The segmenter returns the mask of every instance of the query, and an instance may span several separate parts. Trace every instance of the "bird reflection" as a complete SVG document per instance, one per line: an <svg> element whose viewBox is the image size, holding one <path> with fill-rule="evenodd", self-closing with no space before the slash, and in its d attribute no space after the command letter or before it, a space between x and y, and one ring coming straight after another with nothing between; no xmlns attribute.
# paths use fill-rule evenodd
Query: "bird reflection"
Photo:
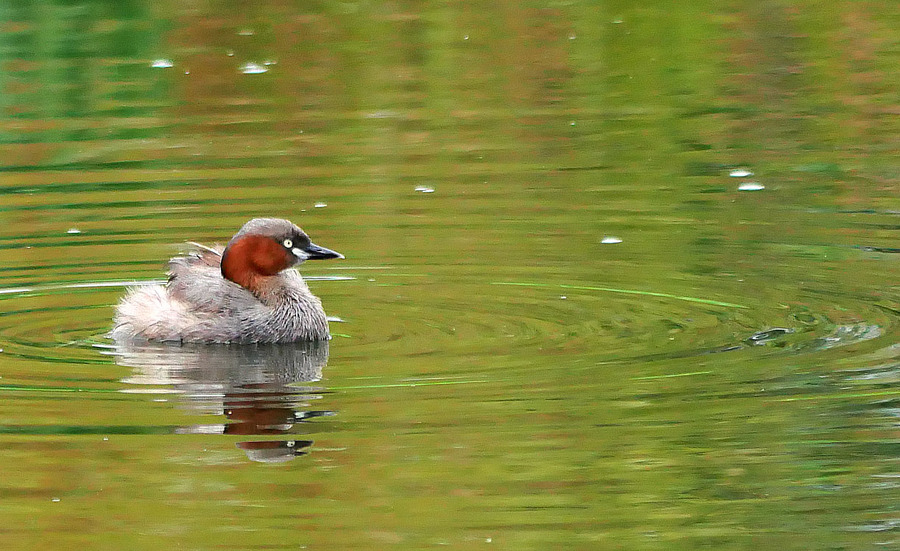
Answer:
<svg viewBox="0 0 900 551"><path fill-rule="evenodd" d="M227 346L160 344L152 343L116 345L112 350L118 364L134 368L133 373L122 381L136 387L133 391L160 392L159 386L169 386L182 395L185 406L201 414L224 415L227 421L223 424L194 425L177 429L181 433L212 433L238 435L284 435L302 432L297 426L313 418L333 414L329 411L309 409L311 402L321 398L322 388L297 384L318 382L328 358L328 342ZM304 454L313 443L309 440L281 440L244 441L236 444L251 460L263 462L285 462Z"/></svg>

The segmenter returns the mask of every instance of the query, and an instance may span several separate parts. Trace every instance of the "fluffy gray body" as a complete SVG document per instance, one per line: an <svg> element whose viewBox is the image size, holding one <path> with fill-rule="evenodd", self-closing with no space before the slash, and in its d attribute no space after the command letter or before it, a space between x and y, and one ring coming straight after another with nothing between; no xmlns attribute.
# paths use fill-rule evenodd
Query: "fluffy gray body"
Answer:
<svg viewBox="0 0 900 551"><path fill-rule="evenodd" d="M115 326L108 335L117 341L128 340L174 341L198 343L265 343L326 340L330 338L327 319L320 300L311 293L306 283L297 271L290 268L256 280L253 292L223 277L221 269L222 248L210 249L198 246L198 250L186 256L173 258L169 263L169 279L166 285L157 284L131 287L118 306L114 319ZM241 232L231 242L241 237Z"/></svg>

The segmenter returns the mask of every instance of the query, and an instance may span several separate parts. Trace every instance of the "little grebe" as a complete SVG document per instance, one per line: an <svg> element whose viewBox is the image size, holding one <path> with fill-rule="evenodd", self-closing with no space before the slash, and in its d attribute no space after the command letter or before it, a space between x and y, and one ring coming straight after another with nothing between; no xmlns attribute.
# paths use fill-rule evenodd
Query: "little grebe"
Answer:
<svg viewBox="0 0 900 551"><path fill-rule="evenodd" d="M197 251L187 256L170 259L168 284L132 287L116 308L115 325L108 335L118 341L131 340L174 341L202 343L265 343L326 340L330 338L328 323L320 300L312 294L299 273L291 267L306 260L345 258L340 253L313 244L305 232L289 221L271 218L258 218L247 222L229 242L224 250L195 244Z"/></svg>

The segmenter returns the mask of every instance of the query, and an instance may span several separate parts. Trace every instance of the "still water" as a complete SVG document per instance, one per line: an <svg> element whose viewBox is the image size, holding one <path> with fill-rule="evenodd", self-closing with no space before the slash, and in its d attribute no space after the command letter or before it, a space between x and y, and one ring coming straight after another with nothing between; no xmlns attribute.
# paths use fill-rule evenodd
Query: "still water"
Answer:
<svg viewBox="0 0 900 551"><path fill-rule="evenodd" d="M897 4L893 2L465 2L254 3L18 0L0 4L0 509L0 546L7 549L646 549L900 549L900 333ZM248 218L288 217L347 260L305 264L301 269L334 321L328 347L113 346L104 336L125 284L165 278L165 263L185 242L224 243Z"/></svg>

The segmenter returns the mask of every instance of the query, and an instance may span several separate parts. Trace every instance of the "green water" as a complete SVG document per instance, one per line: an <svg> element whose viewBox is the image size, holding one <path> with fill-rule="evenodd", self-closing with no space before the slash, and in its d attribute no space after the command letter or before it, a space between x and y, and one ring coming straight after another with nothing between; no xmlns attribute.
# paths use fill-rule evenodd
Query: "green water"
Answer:
<svg viewBox="0 0 900 551"><path fill-rule="evenodd" d="M898 39L897 2L358 2L19 1L0 4L0 512L0 546L6 549L684 549L886 549L900 547L900 356ZM183 242L222 243L252 216L288 217L347 260L304 264L302 270L333 320L330 347L159 347L115 349L104 337L125 283L164 278L165 262Z"/></svg>

